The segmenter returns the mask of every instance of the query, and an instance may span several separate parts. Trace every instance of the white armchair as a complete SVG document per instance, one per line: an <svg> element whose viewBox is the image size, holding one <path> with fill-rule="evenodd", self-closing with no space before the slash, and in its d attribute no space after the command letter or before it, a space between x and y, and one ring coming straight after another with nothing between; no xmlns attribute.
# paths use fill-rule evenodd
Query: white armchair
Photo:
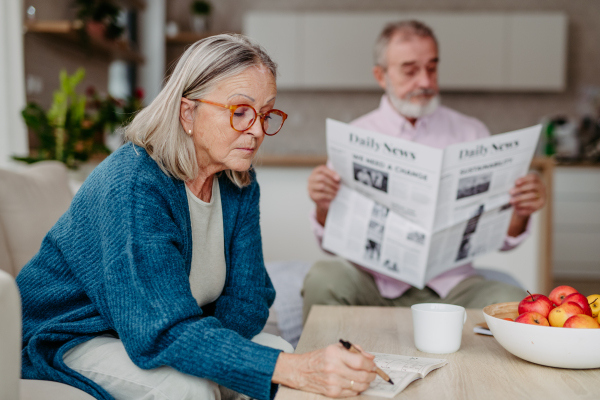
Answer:
<svg viewBox="0 0 600 400"><path fill-rule="evenodd" d="M69 206L72 197L65 166L58 162L41 162L18 172L0 170L0 399L5 400L59 400L93 400L92 396L76 388L55 382L36 380L20 380L21 360L21 308L20 297L14 279L21 269L37 252L46 233L66 210Z"/></svg>

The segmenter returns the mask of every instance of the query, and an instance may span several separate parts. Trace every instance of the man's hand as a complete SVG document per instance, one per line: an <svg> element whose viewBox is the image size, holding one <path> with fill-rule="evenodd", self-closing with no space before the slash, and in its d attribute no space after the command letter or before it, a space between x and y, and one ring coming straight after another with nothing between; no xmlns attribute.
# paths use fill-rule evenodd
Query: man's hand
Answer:
<svg viewBox="0 0 600 400"><path fill-rule="evenodd" d="M520 235L525 231L529 218L534 212L539 210L545 205L546 199L546 190L545 186L537 174L531 173L516 180L515 185L509 192L511 196L510 202L514 209L512 218L507 235L515 237Z"/></svg>
<svg viewBox="0 0 600 400"><path fill-rule="evenodd" d="M324 226L330 204L336 196L340 186L341 177L336 172L330 169L325 165L320 165L313 170L308 180L308 190L310 198L316 203L316 218L319 223Z"/></svg>

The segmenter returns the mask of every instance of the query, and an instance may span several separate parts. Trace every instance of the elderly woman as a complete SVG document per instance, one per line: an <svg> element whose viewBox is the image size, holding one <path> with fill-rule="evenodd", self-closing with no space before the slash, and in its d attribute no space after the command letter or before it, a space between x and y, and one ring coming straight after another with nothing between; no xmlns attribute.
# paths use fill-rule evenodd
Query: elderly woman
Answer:
<svg viewBox="0 0 600 400"><path fill-rule="evenodd" d="M262 333L275 293L264 266L259 223L259 188L250 165L265 135L275 135L283 125L287 114L274 108L276 93L276 66L261 48L239 35L218 35L195 43L183 54L167 84L153 102L136 116L125 132L128 142L96 168L77 193L69 209L45 237L39 252L24 268L17 278L23 302L23 378L65 382L101 399L221 399L221 393L241 393L261 400L273 397L278 384L333 396L352 396L366 389L374 377L372 355L351 353L335 345L303 355L284 353L292 347L280 338Z"/></svg>

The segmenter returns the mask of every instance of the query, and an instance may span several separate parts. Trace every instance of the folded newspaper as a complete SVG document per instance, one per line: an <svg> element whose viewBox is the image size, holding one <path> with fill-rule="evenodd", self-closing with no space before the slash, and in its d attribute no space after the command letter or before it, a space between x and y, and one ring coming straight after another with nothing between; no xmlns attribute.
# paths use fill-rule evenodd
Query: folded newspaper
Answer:
<svg viewBox="0 0 600 400"><path fill-rule="evenodd" d="M418 379L423 379L429 372L447 365L446 359L436 359L420 357L412 357L392 354L372 353L375 357L374 362L380 368L391 378L394 384L390 386L389 382L385 381L378 375L367 390L361 393L361 395L367 395L391 398L406 388L409 384Z"/></svg>
<svg viewBox="0 0 600 400"><path fill-rule="evenodd" d="M438 149L359 128L333 120L327 119L327 146L329 161L342 180L342 185L328 212L323 241L323 248L369 269L421 288L431 279L450 269L468 263L475 257L501 248L512 216L509 192L517 178L527 174L541 131L540 125Z"/></svg>

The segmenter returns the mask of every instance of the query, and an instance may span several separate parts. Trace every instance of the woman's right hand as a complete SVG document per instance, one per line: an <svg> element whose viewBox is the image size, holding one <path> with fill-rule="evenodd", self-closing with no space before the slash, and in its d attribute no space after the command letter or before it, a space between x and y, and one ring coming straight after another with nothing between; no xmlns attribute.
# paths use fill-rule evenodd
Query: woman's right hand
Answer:
<svg viewBox="0 0 600 400"><path fill-rule="evenodd" d="M280 353L272 379L272 383L283 384L295 389L321 394L331 397L346 397L355 396L369 387L370 382L375 379L375 365L373 361L374 356L363 351L359 354L348 351L339 344L335 344L323 349L303 354L294 354Z"/></svg>

